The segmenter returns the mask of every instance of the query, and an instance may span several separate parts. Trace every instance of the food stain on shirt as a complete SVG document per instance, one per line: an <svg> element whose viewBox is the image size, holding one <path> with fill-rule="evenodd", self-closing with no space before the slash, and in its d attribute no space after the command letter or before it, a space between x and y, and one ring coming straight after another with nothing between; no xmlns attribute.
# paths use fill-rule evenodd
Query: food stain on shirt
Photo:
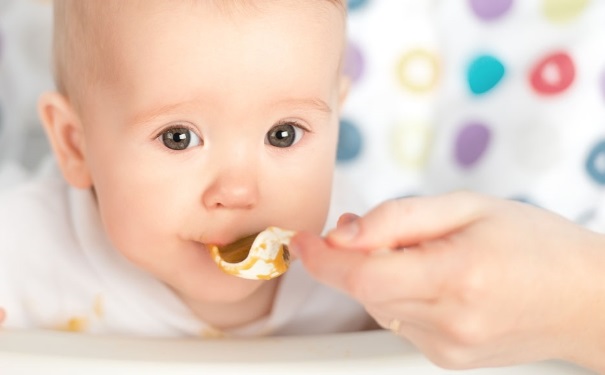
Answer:
<svg viewBox="0 0 605 375"><path fill-rule="evenodd" d="M200 332L200 337L204 338L205 339L218 339L225 338L226 334L222 331L218 329L210 327L203 329Z"/></svg>
<svg viewBox="0 0 605 375"><path fill-rule="evenodd" d="M104 317L105 312L104 305L104 301L102 295L98 294L95 298L93 304L93 311L96 317L100 319Z"/></svg>
<svg viewBox="0 0 605 375"><path fill-rule="evenodd" d="M58 327L58 331L59 330L70 332L83 332L87 329L88 323L88 322L87 318L83 317L71 317L65 324Z"/></svg>

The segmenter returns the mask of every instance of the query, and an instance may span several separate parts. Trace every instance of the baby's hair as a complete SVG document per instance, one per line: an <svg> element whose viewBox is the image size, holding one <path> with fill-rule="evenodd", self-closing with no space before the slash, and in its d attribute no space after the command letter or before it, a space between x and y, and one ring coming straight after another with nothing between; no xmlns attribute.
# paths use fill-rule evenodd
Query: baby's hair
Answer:
<svg viewBox="0 0 605 375"><path fill-rule="evenodd" d="M115 35L108 31L114 29L113 25L114 15L121 10L126 3L139 0L54 0L54 26L53 41L54 77L57 90L65 96L78 109L78 100L92 84L112 80L111 74L118 74L107 67L115 66L111 60L114 55L111 51ZM215 4L221 9L228 11L236 10L246 6L254 6L254 0L214 0ZM346 0L315 0L337 6L346 17ZM146 1L139 1L140 6L145 6ZM210 0L196 0L200 1L212 1Z"/></svg>
<svg viewBox="0 0 605 375"><path fill-rule="evenodd" d="M102 69L113 55L106 50L110 48L111 33L106 30L111 30L112 16L121 7L122 1L76 0L53 0L53 7L54 20L53 43L54 77L57 90L74 102L76 98L80 97L88 84L101 80L103 74L108 74L106 69Z"/></svg>
<svg viewBox="0 0 605 375"><path fill-rule="evenodd" d="M255 5L253 1L247 0L249 1L243 0L214 0L213 2L219 9L226 10L232 10L240 8L248 8ZM317 0L320 2L326 2L332 4L336 6L341 10L346 11L346 0ZM302 0L305 1L310 1L308 0Z"/></svg>

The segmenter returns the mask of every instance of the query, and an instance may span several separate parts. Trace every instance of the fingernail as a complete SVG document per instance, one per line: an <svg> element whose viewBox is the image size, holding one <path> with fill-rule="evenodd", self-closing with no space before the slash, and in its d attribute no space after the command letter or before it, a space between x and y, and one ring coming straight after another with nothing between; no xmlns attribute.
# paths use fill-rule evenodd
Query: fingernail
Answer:
<svg viewBox="0 0 605 375"><path fill-rule="evenodd" d="M356 219L352 221L347 223L329 232L328 236L333 240L340 242L349 242L355 239L359 232L359 225Z"/></svg>
<svg viewBox="0 0 605 375"><path fill-rule="evenodd" d="M352 213L346 213L342 215L341 215L338 221L337 226L338 227L345 225L358 219L360 217L359 216Z"/></svg>
<svg viewBox="0 0 605 375"><path fill-rule="evenodd" d="M300 253L300 249L299 245L297 245L295 237L293 237L293 238L288 245L288 250L291 255L297 258L299 258Z"/></svg>

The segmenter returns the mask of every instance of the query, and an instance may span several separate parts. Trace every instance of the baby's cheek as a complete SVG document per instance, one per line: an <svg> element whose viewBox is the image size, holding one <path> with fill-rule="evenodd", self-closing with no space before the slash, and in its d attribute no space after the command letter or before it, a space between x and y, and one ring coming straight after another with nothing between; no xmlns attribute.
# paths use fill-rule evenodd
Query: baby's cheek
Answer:
<svg viewBox="0 0 605 375"><path fill-rule="evenodd" d="M145 214L134 216L134 211L129 211L126 207L122 210L107 211L106 215L102 215L106 234L109 241L115 249L135 264L142 265L146 265L156 254L156 249L163 246L164 238L161 229L153 223L150 216Z"/></svg>
<svg viewBox="0 0 605 375"><path fill-rule="evenodd" d="M320 233L323 229L329 212L331 197L331 184L329 185L317 190L316 194L308 199L309 204L305 205L300 209L307 211L311 221L311 226L308 230L315 233Z"/></svg>
<svg viewBox="0 0 605 375"><path fill-rule="evenodd" d="M331 176L325 176L321 178L321 174L317 174L315 179L307 182L303 185L296 187L298 194L291 198L290 206L292 207L291 212L293 219L297 221L295 225L290 225L290 227L317 233L322 230L330 207L332 181Z"/></svg>

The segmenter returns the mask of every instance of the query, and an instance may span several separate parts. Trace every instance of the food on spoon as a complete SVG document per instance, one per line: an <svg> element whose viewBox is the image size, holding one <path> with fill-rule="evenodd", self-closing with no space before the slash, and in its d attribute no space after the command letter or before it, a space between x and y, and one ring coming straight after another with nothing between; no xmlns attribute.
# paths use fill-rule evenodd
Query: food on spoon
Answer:
<svg viewBox="0 0 605 375"><path fill-rule="evenodd" d="M287 271L290 261L290 256L288 248L291 239L295 233L294 231L285 230L277 227L269 227L262 232L245 237L235 242L225 246L210 245L210 251L213 259L224 272L242 278L259 280L257 279L268 280L277 277Z"/></svg>

